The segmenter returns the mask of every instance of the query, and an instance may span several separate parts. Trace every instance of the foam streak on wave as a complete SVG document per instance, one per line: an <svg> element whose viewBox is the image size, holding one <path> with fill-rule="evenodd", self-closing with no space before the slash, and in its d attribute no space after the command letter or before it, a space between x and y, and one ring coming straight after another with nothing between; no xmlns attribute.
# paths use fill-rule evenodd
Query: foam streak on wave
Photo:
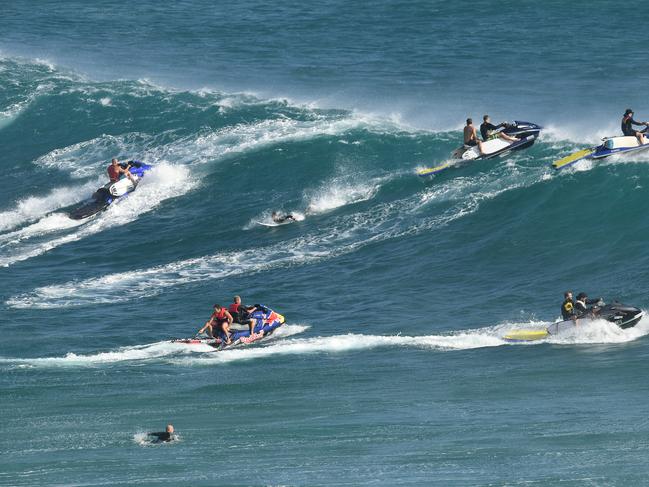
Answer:
<svg viewBox="0 0 649 487"><path fill-rule="evenodd" d="M215 353L213 348L206 345L190 345L168 342L161 342L139 346L122 348L115 351L86 355L70 353L63 357L22 359L2 358L0 364L12 367L28 367L93 366L103 364L163 360L169 363L184 366L209 365L263 359L275 356L344 353L381 348L397 348L428 350L439 352L505 346L530 346L546 344L579 345L606 344L618 344L632 341L649 333L649 319L644 318L635 328L623 330L611 323L604 321L593 323L549 339L521 344L512 344L503 340L502 336L510 329L549 325L541 322L532 323L504 324L443 334L416 336L395 335L391 336L382 336L351 333L326 337L294 338L289 337L306 331L309 327L302 325L285 325L263 345L232 349Z"/></svg>
<svg viewBox="0 0 649 487"><path fill-rule="evenodd" d="M116 225L123 225L137 219L141 214L151 211L166 199L179 196L193 189L197 183L189 174L186 168L163 165L159 165L152 170L132 194L110 206L107 211L79 228L78 231L42 242L26 245L21 245L13 252L0 256L0 266L7 267L17 262L23 261L43 254L52 249L68 243L82 239ZM71 219L57 215L51 215L42 222L27 228L25 232L34 232L28 236L33 236L55 230L67 228L66 223L52 229L49 225L53 220L56 224L62 217L64 221ZM22 239L18 238L15 242L10 242L10 245L20 243Z"/></svg>
<svg viewBox="0 0 649 487"><path fill-rule="evenodd" d="M491 199L504 192L525 184L521 178L509 183L496 176L491 184L484 184L485 192L475 192L466 197L460 192L455 205L437 215L420 218L414 225L411 217L436 198L435 194L446 195L449 191L439 190L428 190L398 201L379 204L366 211L336 218L328 231L323 228L309 235L266 247L220 253L203 257L184 260L150 268L92 278L79 282L75 281L37 288L33 292L9 298L7 305L19 308L51 308L97 304L142 298L158 294L166 288L193 282L224 278L245 273L254 273L292 265L302 265L352 252L369 244L409 235L414 235L442 226L476 211L484 199ZM447 184L456 185L455 180Z"/></svg>

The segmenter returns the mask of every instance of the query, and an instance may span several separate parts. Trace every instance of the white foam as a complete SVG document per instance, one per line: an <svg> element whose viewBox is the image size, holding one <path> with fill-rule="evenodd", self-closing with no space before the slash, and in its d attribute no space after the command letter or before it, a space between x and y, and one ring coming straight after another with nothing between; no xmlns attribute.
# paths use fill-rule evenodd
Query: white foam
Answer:
<svg viewBox="0 0 649 487"><path fill-rule="evenodd" d="M526 177L507 178L501 173L509 169L500 167L489 174L476 176L481 185L475 181L469 185L473 192L452 191L455 204L449 208L431 216L423 215L413 223L413 216L436 198L424 196L432 189L428 189L400 200L378 204L362 212L340 216L329 221L329 227L322 227L300 237L268 246L216 254L173 262L169 264L87 279L36 288L31 292L12 297L6 302L10 306L20 308L52 308L124 301L157 295L170 287L208 280L222 279L235 275L255 273L293 265L302 265L353 252L369 244L409 235L414 235L442 226L477 211L482 202L496 197L504 192L529 185L542 180L543 169L536 168Z"/></svg>
<svg viewBox="0 0 649 487"><path fill-rule="evenodd" d="M215 348L205 344L186 344L167 341L163 341L144 345L120 348L114 351L102 352L88 355L69 353L62 357L31 358L27 359L19 358L0 358L0 364L40 367L70 367L91 366L124 362L137 362L166 359L178 355L215 353ZM303 332L309 328L307 325L287 324L279 328L268 340L275 340L279 338L291 336Z"/></svg>
<svg viewBox="0 0 649 487"><path fill-rule="evenodd" d="M99 186L99 180L95 180L84 184L80 186L70 186L55 189L45 196L31 196L18 201L13 208L0 212L0 232L5 231L38 219L53 211L73 204L79 201Z"/></svg>
<svg viewBox="0 0 649 487"><path fill-rule="evenodd" d="M307 211L314 214L324 213L343 206L369 200L374 197L380 187L381 181L377 180L358 183L350 181L344 176L340 176L329 181L316 190L305 192L305 198L308 202Z"/></svg>
<svg viewBox="0 0 649 487"><path fill-rule="evenodd" d="M104 212L89 221L82 221L83 225L78 227L76 223L69 219L65 220L61 215L53 215L17 233L23 232L22 237L5 245L5 249L10 245L15 247L14 252L4 252L0 257L0 266L8 266L43 254L62 245L82 239L111 227L128 223L158 206L164 200L182 195L192 190L198 183L196 179L192 178L187 168L161 164L149 171L135 191L122 200L118 200ZM59 230L70 227L75 228L74 232L47 240L31 244L24 244L23 239L42 235L44 231ZM60 226L61 221L66 222L70 221Z"/></svg>

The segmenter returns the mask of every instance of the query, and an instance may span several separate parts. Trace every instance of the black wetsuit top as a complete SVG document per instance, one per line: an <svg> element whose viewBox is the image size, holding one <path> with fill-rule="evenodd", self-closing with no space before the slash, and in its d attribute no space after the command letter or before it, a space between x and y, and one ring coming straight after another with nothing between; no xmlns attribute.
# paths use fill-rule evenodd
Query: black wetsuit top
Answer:
<svg viewBox="0 0 649 487"><path fill-rule="evenodd" d="M174 438L173 433L170 433L165 431L163 432L152 432L147 434L150 436L154 436L156 437L155 442L168 442L173 441Z"/></svg>
<svg viewBox="0 0 649 487"><path fill-rule="evenodd" d="M622 133L626 136L635 136L637 131L632 128L632 125L642 126L643 124L635 121L631 116L624 116L621 123L621 127Z"/></svg>
<svg viewBox="0 0 649 487"><path fill-rule="evenodd" d="M504 126L504 124L494 125L488 122L483 122L480 126L480 130L483 140L486 141L489 137L489 131L493 131L498 129Z"/></svg>
<svg viewBox="0 0 649 487"><path fill-rule="evenodd" d="M566 299L563 303L561 307L561 313L564 320L568 320L573 318L575 315L575 306L572 300Z"/></svg>
<svg viewBox="0 0 649 487"><path fill-rule="evenodd" d="M288 214L284 216L279 216L275 218L273 218L273 221L277 223L283 223L287 221L288 220L293 220L294 222L295 218L291 215L293 214Z"/></svg>

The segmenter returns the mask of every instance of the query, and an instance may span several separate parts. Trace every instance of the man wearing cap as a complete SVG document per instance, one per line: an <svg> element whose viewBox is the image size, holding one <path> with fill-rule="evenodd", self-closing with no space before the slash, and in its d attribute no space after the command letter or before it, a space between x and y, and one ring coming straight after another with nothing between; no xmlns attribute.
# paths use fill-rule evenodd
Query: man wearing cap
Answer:
<svg viewBox="0 0 649 487"><path fill-rule="evenodd" d="M633 129L632 125L645 126L649 126L648 122L638 122L633 119L634 111L630 108L626 110L621 123L621 127L622 131L625 136L636 136L640 145L645 145L645 139L643 133Z"/></svg>

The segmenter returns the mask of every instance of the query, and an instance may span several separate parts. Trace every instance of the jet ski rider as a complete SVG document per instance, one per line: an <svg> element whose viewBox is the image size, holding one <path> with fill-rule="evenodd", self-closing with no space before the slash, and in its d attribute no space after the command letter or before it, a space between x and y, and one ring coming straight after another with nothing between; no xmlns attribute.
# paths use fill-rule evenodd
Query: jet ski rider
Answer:
<svg viewBox="0 0 649 487"><path fill-rule="evenodd" d="M122 174L126 175L131 181L135 183L134 179L132 175L128 169L129 168L128 164L126 168L121 166L116 158L112 158L111 165L108 166L107 171L111 183L118 182Z"/></svg>
<svg viewBox="0 0 649 487"><path fill-rule="evenodd" d="M639 144L642 145L646 143L643 133L633 129L632 125L644 126L649 127L649 123L645 122L638 122L633 119L634 113L632 109L628 108L625 112L621 124L621 130L625 136L633 136L637 137Z"/></svg>
<svg viewBox="0 0 649 487"><path fill-rule="evenodd" d="M225 343L230 345L231 341L230 326L233 321L232 315L224 308L219 304L215 304L213 308L214 310L210 318L198 332L198 334L203 333L207 328L209 337L216 338L214 332L214 328L221 331L222 336L225 338Z"/></svg>
<svg viewBox="0 0 649 487"><path fill-rule="evenodd" d="M588 305L594 305L598 304L601 300L600 298L596 299L589 299L586 293L582 292L577 295L577 298L574 304L574 309L576 313L579 317L586 315L596 316L599 310L598 306L593 306L589 308Z"/></svg>
<svg viewBox="0 0 649 487"><path fill-rule="evenodd" d="M496 132L498 129L503 128L507 126L506 122L501 123L497 126L490 123L490 119L489 115L483 115L483 122L480 126L480 131L484 142L485 141L490 140L499 137L505 140L513 142L520 140L514 137L510 136L502 131Z"/></svg>
<svg viewBox="0 0 649 487"><path fill-rule="evenodd" d="M276 223L284 223L290 220L291 221L296 221L295 217L291 214L289 213L285 215L280 215L277 211L273 211L271 216L272 220Z"/></svg>
<svg viewBox="0 0 649 487"><path fill-rule="evenodd" d="M561 307L561 314L564 321L571 320L576 320L577 316L575 309L575 304L573 300L573 295L572 291L566 291L564 294L564 300Z"/></svg>
<svg viewBox="0 0 649 487"><path fill-rule="evenodd" d="M228 310L233 318L234 322L249 326L251 337L254 333L254 329L256 325L257 320L249 316L257 309L253 306L245 306L241 304L241 297L237 295L233 299L233 303L229 306Z"/></svg>
<svg viewBox="0 0 649 487"><path fill-rule="evenodd" d="M463 130L464 138L464 146L468 148L474 146L478 146L481 155L485 154L482 147L482 142L478 139L477 134L477 130L473 125L472 118L467 118L466 125Z"/></svg>

